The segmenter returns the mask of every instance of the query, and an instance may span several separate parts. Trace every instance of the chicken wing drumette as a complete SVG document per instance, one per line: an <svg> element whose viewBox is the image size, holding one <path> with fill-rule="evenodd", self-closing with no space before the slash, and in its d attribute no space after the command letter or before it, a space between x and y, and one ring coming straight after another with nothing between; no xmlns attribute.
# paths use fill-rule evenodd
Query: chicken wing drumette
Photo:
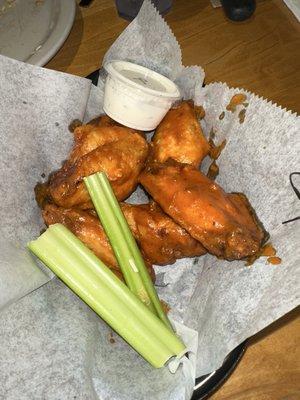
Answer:
<svg viewBox="0 0 300 400"><path fill-rule="evenodd" d="M169 159L182 163L190 164L196 167L198 167L205 156L208 155L210 148L209 144L203 133L197 118L197 114L194 105L192 101L184 101L170 110L159 125L152 140L150 157L153 162L159 162L163 163Z"/></svg>

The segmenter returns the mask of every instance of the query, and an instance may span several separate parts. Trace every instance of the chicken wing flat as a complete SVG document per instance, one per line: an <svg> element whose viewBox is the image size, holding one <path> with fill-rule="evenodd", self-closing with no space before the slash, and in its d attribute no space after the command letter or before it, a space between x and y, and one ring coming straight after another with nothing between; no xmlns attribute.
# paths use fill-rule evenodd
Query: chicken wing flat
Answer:
<svg viewBox="0 0 300 400"><path fill-rule="evenodd" d="M208 142L203 134L201 127L198 121L194 105L192 101L185 101L169 111L159 125L152 140L151 159L155 162L165 162L170 158L178 162L192 165L198 167L203 159L209 152L210 147Z"/></svg>
<svg viewBox="0 0 300 400"><path fill-rule="evenodd" d="M50 176L48 186L48 196L53 202L62 207L68 208L75 207L83 209L92 208L92 204L83 182L83 178L97 172L101 171L105 172L110 182L118 200L123 200L131 194L137 185L138 176L143 166L148 153L148 144L141 134L127 128L114 126L112 127L95 127L87 125L77 128L74 133L75 137L75 145L68 160L64 164L62 168Z"/></svg>
<svg viewBox="0 0 300 400"><path fill-rule="evenodd" d="M121 278L122 274L109 242L97 216L94 211L85 211L77 209L67 209L51 204L47 204L42 212L42 214L44 221L47 226L57 223L60 223L64 225L84 243L89 249L93 251L95 255L105 263L117 276ZM151 264L147 262L146 263L149 273L153 280L156 278Z"/></svg>
<svg viewBox="0 0 300 400"><path fill-rule="evenodd" d="M120 205L133 234L137 241L151 273L151 264L161 265L172 264L178 259L184 257L191 257L203 255L206 251L200 243L194 239L182 228L166 215L156 203L152 202L150 204L134 205L124 203ZM94 210L67 209L51 204L47 204L42 212L43 219L46 225L50 225L56 223L61 223L69 229L107 265L112 269L119 270L118 264L115 258L111 247L100 222Z"/></svg>
<svg viewBox="0 0 300 400"><path fill-rule="evenodd" d="M146 258L151 264L162 265L173 264L178 258L199 256L206 253L205 248L198 241L194 239L182 228L163 212L161 208L154 202L148 204L134 205L124 203L120 206L136 239L138 244Z"/></svg>
<svg viewBox="0 0 300 400"><path fill-rule="evenodd" d="M212 181L195 168L191 166L170 161L164 164L149 164L140 176L140 182L167 214L186 230L211 253L221 258L232 260L245 258L258 253L265 240L266 234L245 196L241 194L227 194L216 183Z"/></svg>

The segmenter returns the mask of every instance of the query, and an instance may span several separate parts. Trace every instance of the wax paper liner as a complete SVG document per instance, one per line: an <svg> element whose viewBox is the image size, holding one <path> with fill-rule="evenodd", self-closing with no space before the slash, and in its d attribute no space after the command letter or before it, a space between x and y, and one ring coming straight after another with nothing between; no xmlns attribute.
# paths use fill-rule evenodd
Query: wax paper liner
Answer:
<svg viewBox="0 0 300 400"><path fill-rule="evenodd" d="M32 259L24 250L25 243L38 234L43 226L39 209L35 205L33 189L37 182L42 180L52 171L59 166L65 157L73 141L72 136L68 131L68 126L73 119L83 119L91 87L91 82L85 79L25 64L0 55L0 90L2 94L0 100L1 117L0 122L0 133L1 151L0 164L1 178L0 185L1 201L0 205L1 225L1 231L0 250L1 254L0 271L0 309L45 283L54 275L48 271L37 268Z"/></svg>
<svg viewBox="0 0 300 400"><path fill-rule="evenodd" d="M201 375L218 367L229 351L246 338L286 313L298 304L299 282L299 220L283 226L283 221L299 215L298 200L287 178L291 172L299 170L299 117L246 92L247 100L233 113L225 109L234 93L246 91L239 89L229 89L225 84L211 84L201 90L203 76L196 68L186 69L179 65L173 65L176 71L172 77L180 85L183 95L193 97L197 104L203 104L207 114L201 124L207 136L213 129L217 143L227 137L227 143L219 160L220 172L218 180L227 191L244 191L271 235L271 240L282 260L280 265L274 266L261 259L249 268L242 262L227 263L211 256L180 260L174 266L156 267L159 295L171 305L171 317L198 331L199 337L197 360L197 374ZM111 330L65 286L56 279L1 311L0 317L0 398L11 399L137 399L185 399L191 392L190 379L193 373L182 365L173 376L167 368L154 370ZM31 190L40 175L58 167L67 155L72 139L66 128L72 119L93 117L101 107L102 87L91 89L86 80L40 69L1 58L0 81L2 92L8 95L1 99L1 144L4 149L1 166L4 182L1 187L4 201L1 209L2 237L7 237L16 247L22 245L43 227ZM131 197L136 202L146 198L141 189ZM167 28L152 26L151 35L164 30L167 39ZM155 69L168 75L168 68L156 62ZM246 109L244 122L240 122L239 113ZM155 17L156 25L165 24L162 19ZM146 1L143 10L153 12ZM136 42L139 34L134 34L131 41ZM116 44L114 57L122 59L117 53ZM205 159L204 168L210 163ZM126 39L130 49L131 43Z"/></svg>

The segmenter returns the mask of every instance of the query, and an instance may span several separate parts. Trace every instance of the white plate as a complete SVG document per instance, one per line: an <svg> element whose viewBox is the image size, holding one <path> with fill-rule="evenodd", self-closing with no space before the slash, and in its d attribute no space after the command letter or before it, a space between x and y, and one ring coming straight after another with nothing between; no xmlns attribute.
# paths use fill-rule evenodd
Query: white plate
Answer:
<svg viewBox="0 0 300 400"><path fill-rule="evenodd" d="M75 0L0 0L0 54L22 61L32 64L43 66L52 58L62 45L66 39L72 27L75 16L75 11L76 7Z"/></svg>

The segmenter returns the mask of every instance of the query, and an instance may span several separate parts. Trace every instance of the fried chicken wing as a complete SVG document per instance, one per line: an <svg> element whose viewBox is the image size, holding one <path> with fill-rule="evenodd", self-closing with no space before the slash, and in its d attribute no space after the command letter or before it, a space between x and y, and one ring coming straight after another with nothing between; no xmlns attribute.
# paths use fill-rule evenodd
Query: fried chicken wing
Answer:
<svg viewBox="0 0 300 400"><path fill-rule="evenodd" d="M152 161L162 163L166 161L170 158L181 163L186 163L198 167L203 159L209 152L209 144L204 135L198 121L194 105L192 101L185 101L169 111L159 125L152 140L152 146L151 157Z"/></svg>
<svg viewBox="0 0 300 400"><path fill-rule="evenodd" d="M102 171L106 173L118 200L123 200L131 194L137 185L138 176L143 166L148 153L148 145L142 135L128 128L114 126L112 127L94 127L90 125L85 125L74 130L75 145L68 160L64 164L62 168L50 176L48 186L48 196L52 201L58 205L66 208L75 207L83 209L92 208L92 204L83 182L83 178L94 173Z"/></svg>
<svg viewBox="0 0 300 400"><path fill-rule="evenodd" d="M152 202L148 204L136 205L121 203L122 210L133 234L136 239L151 274L153 277L153 273L151 264L162 265L173 264L178 258L200 256L207 252L200 243L194 239L182 228L166 215L156 203ZM112 269L119 270L119 267L107 238L99 220L94 210L67 209L51 204L47 204L42 212L43 219L46 225L50 225L56 223L61 223L69 229L107 265Z"/></svg>
<svg viewBox="0 0 300 400"><path fill-rule="evenodd" d="M151 264L162 265L173 264L178 258L200 256L207 252L200 243L194 239L182 228L178 225L169 217L161 209L154 201L148 204L134 205L123 203L121 206L122 210L142 252Z"/></svg>
<svg viewBox="0 0 300 400"><path fill-rule="evenodd" d="M258 253L265 239L266 234L245 196L241 194L226 194L222 188L208 178L195 168L191 166L170 161L164 164L149 164L140 176L140 182L167 214L171 216L176 222L189 232L191 236L200 241L203 246L211 253L228 260L241 259Z"/></svg>
<svg viewBox="0 0 300 400"><path fill-rule="evenodd" d="M67 209L51 204L47 204L42 212L42 214L44 221L47 226L57 223L60 223L64 225L84 243L89 249L93 251L95 255L103 261L117 276L121 278L122 274L109 242L98 218L93 211L85 211L77 209ZM145 262L152 279L155 280L155 275L152 266L149 262Z"/></svg>

